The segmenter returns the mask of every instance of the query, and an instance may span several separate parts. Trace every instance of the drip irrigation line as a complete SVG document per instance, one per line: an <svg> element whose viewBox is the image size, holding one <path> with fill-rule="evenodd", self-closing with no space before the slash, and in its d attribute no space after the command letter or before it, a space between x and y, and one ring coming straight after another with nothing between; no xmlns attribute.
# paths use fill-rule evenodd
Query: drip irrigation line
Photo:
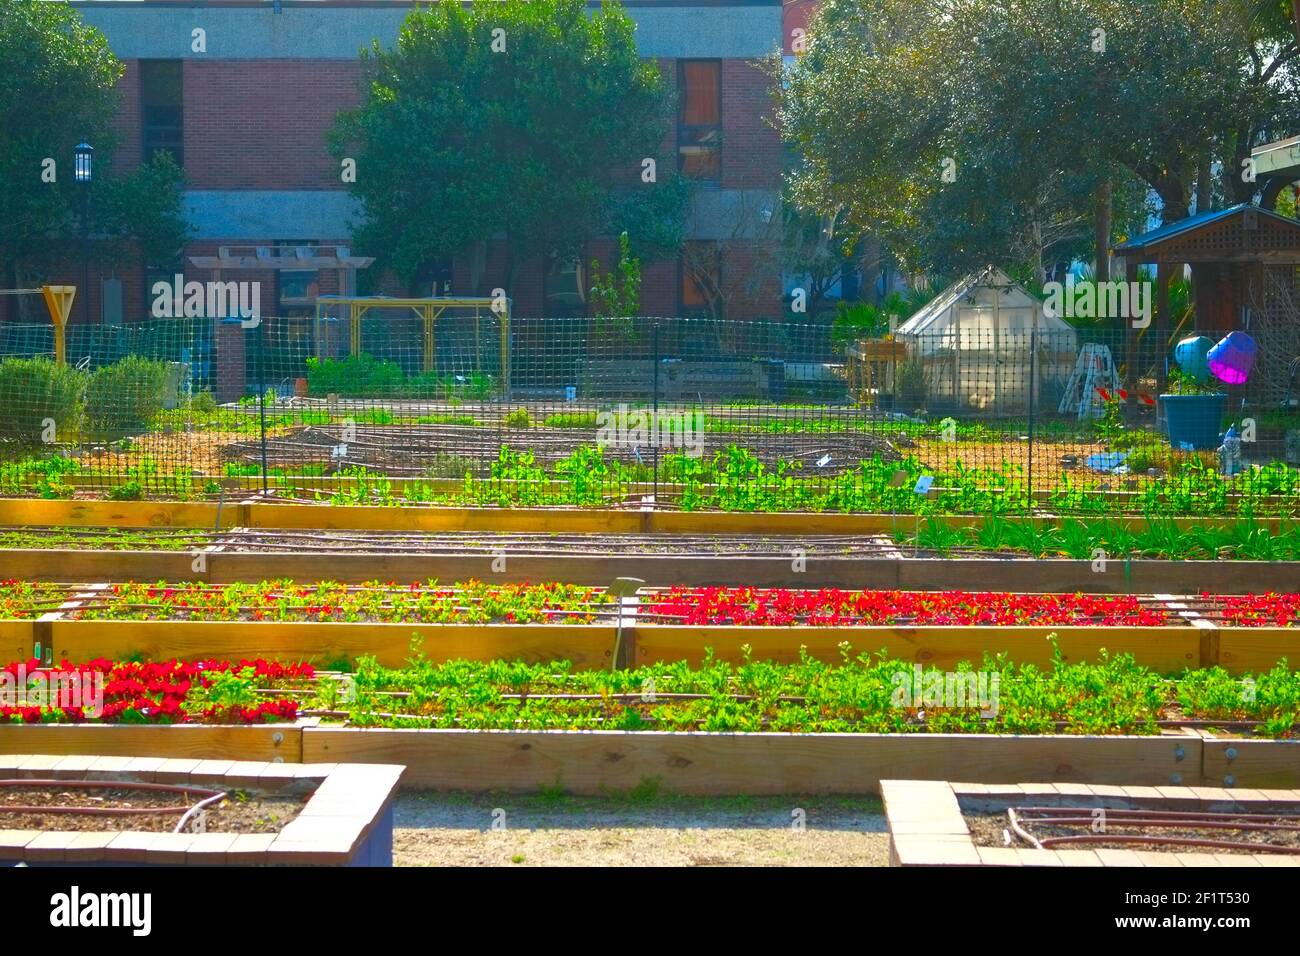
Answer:
<svg viewBox="0 0 1300 956"><path fill-rule="evenodd" d="M192 794L203 796L197 803L144 808L123 807L61 806L37 805L0 805L0 815L22 813L54 814L80 816L137 816L181 813L182 817L173 832L182 832L184 825L197 812L225 798L226 792L184 784L165 784L144 782L69 780L53 778L34 778L30 779L0 779L0 789L54 789L65 790L136 791L179 794L186 797Z"/></svg>

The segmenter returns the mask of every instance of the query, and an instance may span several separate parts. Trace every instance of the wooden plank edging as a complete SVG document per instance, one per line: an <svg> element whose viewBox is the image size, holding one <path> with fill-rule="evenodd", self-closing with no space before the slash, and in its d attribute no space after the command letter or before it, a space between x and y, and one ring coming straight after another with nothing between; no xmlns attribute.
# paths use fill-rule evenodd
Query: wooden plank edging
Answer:
<svg viewBox="0 0 1300 956"><path fill-rule="evenodd" d="M251 498L239 503L226 503L221 510L221 527L304 529L563 532L568 533L634 532L661 533L873 534L914 528L915 515L841 512L786 512L660 511L576 507L530 508L461 507L426 505L385 506L369 505L293 504ZM0 526L37 525L92 527L125 527L212 528L217 525L218 503L211 501L170 501L48 500L36 498L0 498ZM1170 518L1180 528L1221 526L1236 520L1231 515L1209 517L1185 516ZM976 515L937 515L924 518L951 527L981 526L984 518ZM1271 531L1294 522L1292 518L1256 517L1257 525ZM1145 525L1143 516L1114 515L1110 518L1131 528ZM1059 520L1057 515L1036 515L1031 519L1038 524Z"/></svg>
<svg viewBox="0 0 1300 956"><path fill-rule="evenodd" d="M1201 786L1239 788L1300 787L1300 741L1207 739L1205 735L1169 733L1145 737L1048 735L707 733L701 732L404 730L320 726L312 719L292 725L226 726L186 725L0 725L0 754L34 753L208 759L253 759L271 762L405 764L404 787L415 789L532 791L558 786L572 793L592 795L652 786L664 792L703 795L747 794L876 793L881 779L961 779L970 783L1063 782L1133 786Z"/></svg>
<svg viewBox="0 0 1300 956"><path fill-rule="evenodd" d="M570 660L579 668L606 668L610 665L615 629L612 625L403 624L389 623L204 621L87 621L51 621L50 634L56 658L77 662L98 658L118 659L141 653L148 659L269 659L310 662L319 666L364 655L374 656L382 666L401 667L409 660L413 638L422 638L421 652L432 661L462 659L486 661L501 658L531 661Z"/></svg>
<svg viewBox="0 0 1300 956"><path fill-rule="evenodd" d="M306 724L315 721L299 721L293 724L225 725L179 724L0 724L0 754L31 753L70 755L87 754L134 757L149 756L176 758L255 760L267 762L303 763L302 733Z"/></svg>
<svg viewBox="0 0 1300 956"><path fill-rule="evenodd" d="M1111 737L930 734L815 734L582 731L484 731L359 729L321 726L303 731L304 760L397 763L407 766L402 785L412 789L529 791L557 786L571 793L592 795L650 786L665 792L697 795L838 793L863 794L878 792L879 781L904 774L912 779L962 779L974 782L1059 781L1161 785L1200 779L1201 739L1190 736Z"/></svg>
<svg viewBox="0 0 1300 956"><path fill-rule="evenodd" d="M1300 562L1110 560L1105 572L1093 573L1090 562L1065 559L1007 559L807 557L800 572L794 570L789 556L750 556L718 558L706 555L569 555L508 557L504 571L497 571L494 554L407 555L355 552L249 552L203 549L203 568L194 571L194 552L66 549L0 549L0 579L80 583L86 581L200 581L217 584L288 578L317 581L326 567L331 580L351 584L375 580L405 582L477 578L495 584L549 581L603 587L619 576L642 578L651 586L724 586L739 583L759 587L926 590L985 590L1003 585L1021 592L1092 593L1196 593L1210 580L1219 594L1237 594L1292 591L1300 580Z"/></svg>

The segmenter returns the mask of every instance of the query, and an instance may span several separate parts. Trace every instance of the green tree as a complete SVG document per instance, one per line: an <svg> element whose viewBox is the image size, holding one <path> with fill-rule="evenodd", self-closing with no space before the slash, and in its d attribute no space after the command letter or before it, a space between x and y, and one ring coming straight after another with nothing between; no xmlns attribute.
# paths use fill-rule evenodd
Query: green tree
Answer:
<svg viewBox="0 0 1300 956"><path fill-rule="evenodd" d="M782 126L804 162L793 179L799 201L823 211L844 210L849 223L880 236L909 268L952 275L991 260L1021 267L1041 277L1046 266L1108 244L1110 234L1142 228L1146 190L1158 194L1166 221L1185 216L1196 183L1207 183L1212 165L1223 171L1216 192L1235 201L1254 189L1238 176L1251 146L1296 121L1295 41L1281 16L1254 16L1245 0L830 0L812 29L813 43L792 72L781 106Z"/></svg>
<svg viewBox="0 0 1300 956"><path fill-rule="evenodd" d="M671 101L658 68L637 55L633 21L615 4L608 2L588 16L584 0L479 0L469 5L445 0L410 14L392 51L376 46L363 53L363 104L339 117L331 142L337 157L357 160L356 182L351 187L366 215L355 231L356 242L409 282L425 262L454 255L503 233L509 241L508 289L521 261L538 255L574 256L586 238L632 228L639 209L655 207L627 201L627 192L662 190L667 183L646 183L620 190L610 170L629 169L656 154L667 126Z"/></svg>
<svg viewBox="0 0 1300 956"><path fill-rule="evenodd" d="M599 261L594 259L591 263L591 301L598 316L613 318L630 317L638 314L640 305L641 273L640 260L632 255L628 233L624 230L619 237L619 258L614 269L603 273Z"/></svg>
<svg viewBox="0 0 1300 956"><path fill-rule="evenodd" d="M38 0L0 0L0 266L5 286L37 284L56 267L81 258L82 196L73 175L73 148L84 139L95 147L95 178L87 210L91 257L102 262L119 262L142 254L154 258L178 253L188 235L181 209L182 175L169 158L158 158L129 175L113 175L113 157L116 140L110 124L119 99L115 86L123 71L101 32L82 23L79 14L69 5Z"/></svg>

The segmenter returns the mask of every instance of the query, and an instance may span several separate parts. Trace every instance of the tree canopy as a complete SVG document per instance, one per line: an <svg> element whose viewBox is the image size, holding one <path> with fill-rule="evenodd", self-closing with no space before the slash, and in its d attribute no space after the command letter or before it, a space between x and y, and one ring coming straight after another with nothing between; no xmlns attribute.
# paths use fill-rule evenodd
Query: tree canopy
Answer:
<svg viewBox="0 0 1300 956"><path fill-rule="evenodd" d="M355 227L355 243L410 282L425 263L455 255L473 244L504 234L510 243L512 273L518 261L537 255L575 256L586 237L630 232L634 240L681 219L682 191L673 176L656 169L655 182L643 182L641 161L656 156L670 117L671 99L656 65L638 56L632 20L612 2L589 14L582 0L479 0L469 5L446 0L410 13L392 50L377 45L363 53L363 103L340 117L331 142L337 158L356 160L356 181L351 187L366 215ZM654 245L672 244L674 237L656 234ZM625 169L624 184L610 172Z"/></svg>
<svg viewBox="0 0 1300 956"><path fill-rule="evenodd" d="M182 175L169 158L157 158L129 175L113 175L114 135L110 124L118 103L115 85L123 72L101 32L82 23L79 14L69 5L38 0L0 0L0 262L6 282L40 280L53 267L79 255L81 197L73 173L73 148L84 139L95 147L94 186L88 209L92 256L109 261L139 254L155 259L169 258L181 249L187 233L181 210Z"/></svg>
<svg viewBox="0 0 1300 956"><path fill-rule="evenodd" d="M792 181L798 201L880 236L910 269L951 275L993 260L1041 272L1045 264L1087 254L1100 202L1114 210L1116 232L1142 228L1147 195L1155 194L1166 222L1186 215L1194 193L1202 201L1239 202L1256 188L1239 175L1253 145L1295 131L1297 112L1296 40L1286 6L1245 0L829 0L811 29L812 43L791 72L780 110L783 129L802 157Z"/></svg>

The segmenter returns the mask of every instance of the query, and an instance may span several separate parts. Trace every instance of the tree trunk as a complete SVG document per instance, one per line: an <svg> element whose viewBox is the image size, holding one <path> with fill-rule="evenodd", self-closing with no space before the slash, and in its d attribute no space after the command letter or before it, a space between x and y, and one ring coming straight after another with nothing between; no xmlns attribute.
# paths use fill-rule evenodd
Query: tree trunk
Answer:
<svg viewBox="0 0 1300 956"><path fill-rule="evenodd" d="M859 299L879 305L887 291L877 294L876 288L883 276L883 266L881 244L879 239L873 236L867 236L862 243L862 254L858 260L861 264L863 288L859 290Z"/></svg>
<svg viewBox="0 0 1300 956"><path fill-rule="evenodd" d="M1198 166L1195 193L1195 206L1197 213L1209 211L1212 207L1213 198L1210 157L1206 156Z"/></svg>
<svg viewBox="0 0 1300 956"><path fill-rule="evenodd" d="M1161 217L1161 225L1176 222L1187 217L1188 213L1188 202L1187 191L1181 181L1167 180L1156 186L1157 193L1162 202Z"/></svg>
<svg viewBox="0 0 1300 956"><path fill-rule="evenodd" d="M1095 222L1095 277L1097 282L1108 282L1110 277L1110 239L1112 215L1112 185L1108 179L1099 183L1096 193Z"/></svg>

